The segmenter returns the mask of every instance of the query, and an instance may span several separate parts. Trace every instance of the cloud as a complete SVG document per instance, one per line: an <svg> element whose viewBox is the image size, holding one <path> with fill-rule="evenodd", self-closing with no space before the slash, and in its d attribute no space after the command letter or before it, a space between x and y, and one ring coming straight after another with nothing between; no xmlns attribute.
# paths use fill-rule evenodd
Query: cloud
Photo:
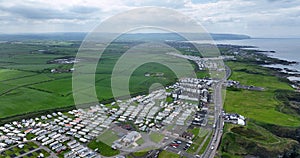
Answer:
<svg viewBox="0 0 300 158"><path fill-rule="evenodd" d="M95 7L74 6L70 8L62 9L56 9L48 7L42 6L36 7L38 6L26 5L13 5L15 6L6 7L0 6L0 11L8 13L16 17L22 17L26 19L44 20L53 19L82 19L80 20L89 19L84 15L94 13L100 9Z"/></svg>
<svg viewBox="0 0 300 158"><path fill-rule="evenodd" d="M30 19L56 19L60 18L65 19L71 19L74 17L70 14L67 14L66 12L58 10L47 8L34 8L30 6L24 6L18 5L20 6L5 7L1 7L0 9L3 11L5 11L13 15L14 16L19 16Z"/></svg>
<svg viewBox="0 0 300 158"><path fill-rule="evenodd" d="M249 34L255 36L275 36L279 37L293 35L300 36L300 32L295 29L295 25L299 27L300 18L299 17L300 5L300 1L272 1L272 2L265 0L220 0L220 1L204 4L200 4L190 3L186 4L186 7L181 9L181 11L193 17L201 22L209 31L214 32L219 32L240 33ZM288 30L291 29L291 32Z"/></svg>
<svg viewBox="0 0 300 158"><path fill-rule="evenodd" d="M70 8L70 11L75 13L84 14L89 14L94 13L98 11L100 11L100 9L96 7L88 6L74 6Z"/></svg>
<svg viewBox="0 0 300 158"><path fill-rule="evenodd" d="M1 24L7 26L0 26L0 29L6 29L8 33L17 30L8 28L17 28L17 26L11 27L17 24L20 31L28 32L33 31L27 25L31 23L38 24L41 26L48 25L47 28L58 29L57 31L88 31L103 20L124 11L139 7L148 6L155 6L171 8L181 12L197 20L211 32L219 32L240 33L249 34L255 36L274 36L291 35L295 34L300 36L300 31L296 29L300 24L300 1L292 0L163 0L159 1L155 0L105 0L101 1L95 0L70 0L66 1L60 0L13 0L9 1L0 1L0 14ZM146 20L152 17L145 17ZM71 30L65 28L73 28ZM39 29L43 31L46 29Z"/></svg>

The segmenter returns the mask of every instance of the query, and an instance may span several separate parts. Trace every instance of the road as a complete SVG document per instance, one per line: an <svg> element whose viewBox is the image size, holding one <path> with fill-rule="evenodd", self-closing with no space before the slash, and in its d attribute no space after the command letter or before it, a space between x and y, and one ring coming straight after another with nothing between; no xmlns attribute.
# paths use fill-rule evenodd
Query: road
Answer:
<svg viewBox="0 0 300 158"><path fill-rule="evenodd" d="M46 151L50 154L49 158L58 158L58 156L56 156L56 154L48 148L42 145L41 144L41 143L37 141L31 140L33 142L38 145L40 149L44 149Z"/></svg>
<svg viewBox="0 0 300 158"><path fill-rule="evenodd" d="M217 83L214 90L214 95L215 113L215 127L213 130L213 135L207 148L202 156L202 158L211 158L215 157L217 149L220 144L223 132L224 121L221 114L223 106L222 93L222 87L224 82L230 77L231 73L231 71L229 67L225 65L226 72L226 76Z"/></svg>
<svg viewBox="0 0 300 158"><path fill-rule="evenodd" d="M49 158L58 158L55 153L54 153L49 149L47 147L40 145L42 144L38 142L33 140L28 140L30 141L19 142L19 143L12 146L4 150L9 150L13 148L19 146L17 145L23 144L28 142L32 142L39 146L39 147L28 152L26 152L18 156L16 156L16 158L20 158L25 156L38 150L43 149L50 154Z"/></svg>

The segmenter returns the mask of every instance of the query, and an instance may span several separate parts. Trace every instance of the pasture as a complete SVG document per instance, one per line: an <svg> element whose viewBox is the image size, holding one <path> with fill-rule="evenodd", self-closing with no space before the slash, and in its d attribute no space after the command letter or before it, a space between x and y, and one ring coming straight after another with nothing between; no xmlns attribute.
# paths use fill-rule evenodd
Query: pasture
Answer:
<svg viewBox="0 0 300 158"><path fill-rule="evenodd" d="M81 42L73 41L60 42L58 41L25 41L21 42L10 42L0 43L0 119L37 111L74 106L72 90L72 73L67 71L74 64L64 64L52 62L56 59L75 57ZM137 68L130 77L129 86L130 93L135 95L147 93L150 86L155 83L160 83L165 86L171 84L177 79L174 73L167 67L161 64L153 63L146 63ZM112 99L111 82L111 74L115 65L119 58L132 44L128 43L117 43L111 45L104 53L98 63L97 69L95 73L95 83L97 98L100 102ZM146 73L157 74L164 74L160 76L145 76ZM51 73L51 69L58 69L65 72ZM201 76L201 71L196 73Z"/></svg>
<svg viewBox="0 0 300 158"><path fill-rule="evenodd" d="M286 83L279 80L279 78L271 74L271 71L266 68L261 67L253 65L238 63L228 62L227 64L233 71L232 75L230 79L238 81L242 84L247 85L251 85L263 87L265 88L265 91L251 91L245 90L235 91L227 90L226 94L225 105L225 111L233 113L238 113L248 118L256 120L262 122L271 124L275 124L283 126L299 126L300 122L300 118L298 117L282 113L275 109L282 103L275 98L275 90L279 89L286 90L292 90L292 88Z"/></svg>

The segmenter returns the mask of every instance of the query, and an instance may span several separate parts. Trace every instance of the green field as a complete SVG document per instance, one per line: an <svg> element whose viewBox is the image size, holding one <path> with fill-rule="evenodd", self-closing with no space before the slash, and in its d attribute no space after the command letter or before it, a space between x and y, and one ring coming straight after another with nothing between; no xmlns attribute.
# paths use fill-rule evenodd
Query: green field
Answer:
<svg viewBox="0 0 300 158"><path fill-rule="evenodd" d="M180 155L170 152L163 150L165 151L160 152L158 156L158 158L180 158Z"/></svg>
<svg viewBox="0 0 300 158"><path fill-rule="evenodd" d="M111 130L108 130L106 131L97 138L99 140L102 142L103 142L111 146L113 143L115 141L119 139L120 139L117 134L117 133Z"/></svg>
<svg viewBox="0 0 300 158"><path fill-rule="evenodd" d="M230 79L238 81L242 84L247 85L251 85L263 87L267 90L261 92L244 90L238 91L233 91L227 90L226 95L225 106L225 110L228 112L238 113L248 118L256 120L262 122L284 126L300 126L300 117L293 116L279 112L275 108L282 103L275 99L275 90L281 89L286 90L293 90L287 83L281 81L275 76L271 74L270 70L258 66L246 64L229 62L227 64L231 68L233 72ZM249 70L246 73L245 70Z"/></svg>
<svg viewBox="0 0 300 158"><path fill-rule="evenodd" d="M191 132L196 136L193 138L193 142L192 145L188 148L187 152L193 154L195 154L196 150L197 151L201 144L205 143L204 141L205 139L208 135L209 131L205 129L199 128L195 128L189 131ZM196 154L198 154L197 152Z"/></svg>
<svg viewBox="0 0 300 158"><path fill-rule="evenodd" d="M210 141L211 141L212 137L212 132L207 138L206 140L203 144L203 145L198 154L199 155L203 154L205 151L206 150L208 149L209 151L208 147L209 148L208 146Z"/></svg>
<svg viewBox="0 0 300 158"><path fill-rule="evenodd" d="M164 137L164 135L156 132L151 132L151 134L149 136L151 140L152 141L156 143L159 143Z"/></svg>
<svg viewBox="0 0 300 158"><path fill-rule="evenodd" d="M294 148L299 148L297 147L298 142L292 139L278 136L268 125L272 125L279 130L287 128L291 131L297 129L300 125L300 115L280 112L277 108L282 106L282 101L277 99L276 96L277 90L284 90L291 91L292 89L287 82L283 82L283 80L276 76L276 72L272 70L248 63L234 62L227 62L226 64L233 70L230 79L238 81L242 84L264 87L265 91L252 91L246 90L228 89L226 93L226 97L224 109L228 112L241 114L247 118L247 124L245 127L230 124L226 124L220 149L222 152L222 157L243 157L248 154L257 155L264 157L273 157L279 154L282 154L288 151L293 152ZM288 130L282 130L281 133L288 132Z"/></svg>
<svg viewBox="0 0 300 158"><path fill-rule="evenodd" d="M101 155L111 157L109 156L114 156L119 154L120 152L119 150L115 150L110 147L110 146L105 143L102 143L104 142L98 140L98 139L91 141L87 146L92 149L97 149L97 153L98 151Z"/></svg>
<svg viewBox="0 0 300 158"><path fill-rule="evenodd" d="M49 63L49 61L60 58L67 58L75 56L80 43L75 41L62 42L56 41L33 41L35 42L5 43L0 43L0 118L4 118L39 111L58 108L69 107L74 105L72 90L72 73L62 72L64 73L51 73L50 70L54 68L59 69L68 69L72 67L72 64L67 64ZM148 88L154 83L160 83L165 86L171 84L177 79L174 73L167 67L163 65L155 63L147 63L137 68L130 77L129 88L131 94L135 94L148 93ZM96 72L95 84L98 101L106 101L112 99L111 82L111 74L115 64L123 52L127 50L130 44L126 43L117 43L110 46L103 54L98 64ZM155 76L146 77L144 73L159 74L164 74L161 76ZM89 74L85 74L87 78Z"/></svg>

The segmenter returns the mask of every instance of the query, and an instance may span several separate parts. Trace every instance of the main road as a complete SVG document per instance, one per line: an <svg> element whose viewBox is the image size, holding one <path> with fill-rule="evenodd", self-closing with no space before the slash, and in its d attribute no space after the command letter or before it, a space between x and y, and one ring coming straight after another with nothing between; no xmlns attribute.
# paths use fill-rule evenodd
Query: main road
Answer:
<svg viewBox="0 0 300 158"><path fill-rule="evenodd" d="M224 121L222 117L223 100L222 99L222 87L224 82L230 77L231 73L231 71L229 67L225 65L226 75L226 76L219 81L216 85L214 89L214 95L215 113L215 125L213 131L213 135L207 148L202 156L202 158L213 158L216 154L217 149L220 144L223 132Z"/></svg>

